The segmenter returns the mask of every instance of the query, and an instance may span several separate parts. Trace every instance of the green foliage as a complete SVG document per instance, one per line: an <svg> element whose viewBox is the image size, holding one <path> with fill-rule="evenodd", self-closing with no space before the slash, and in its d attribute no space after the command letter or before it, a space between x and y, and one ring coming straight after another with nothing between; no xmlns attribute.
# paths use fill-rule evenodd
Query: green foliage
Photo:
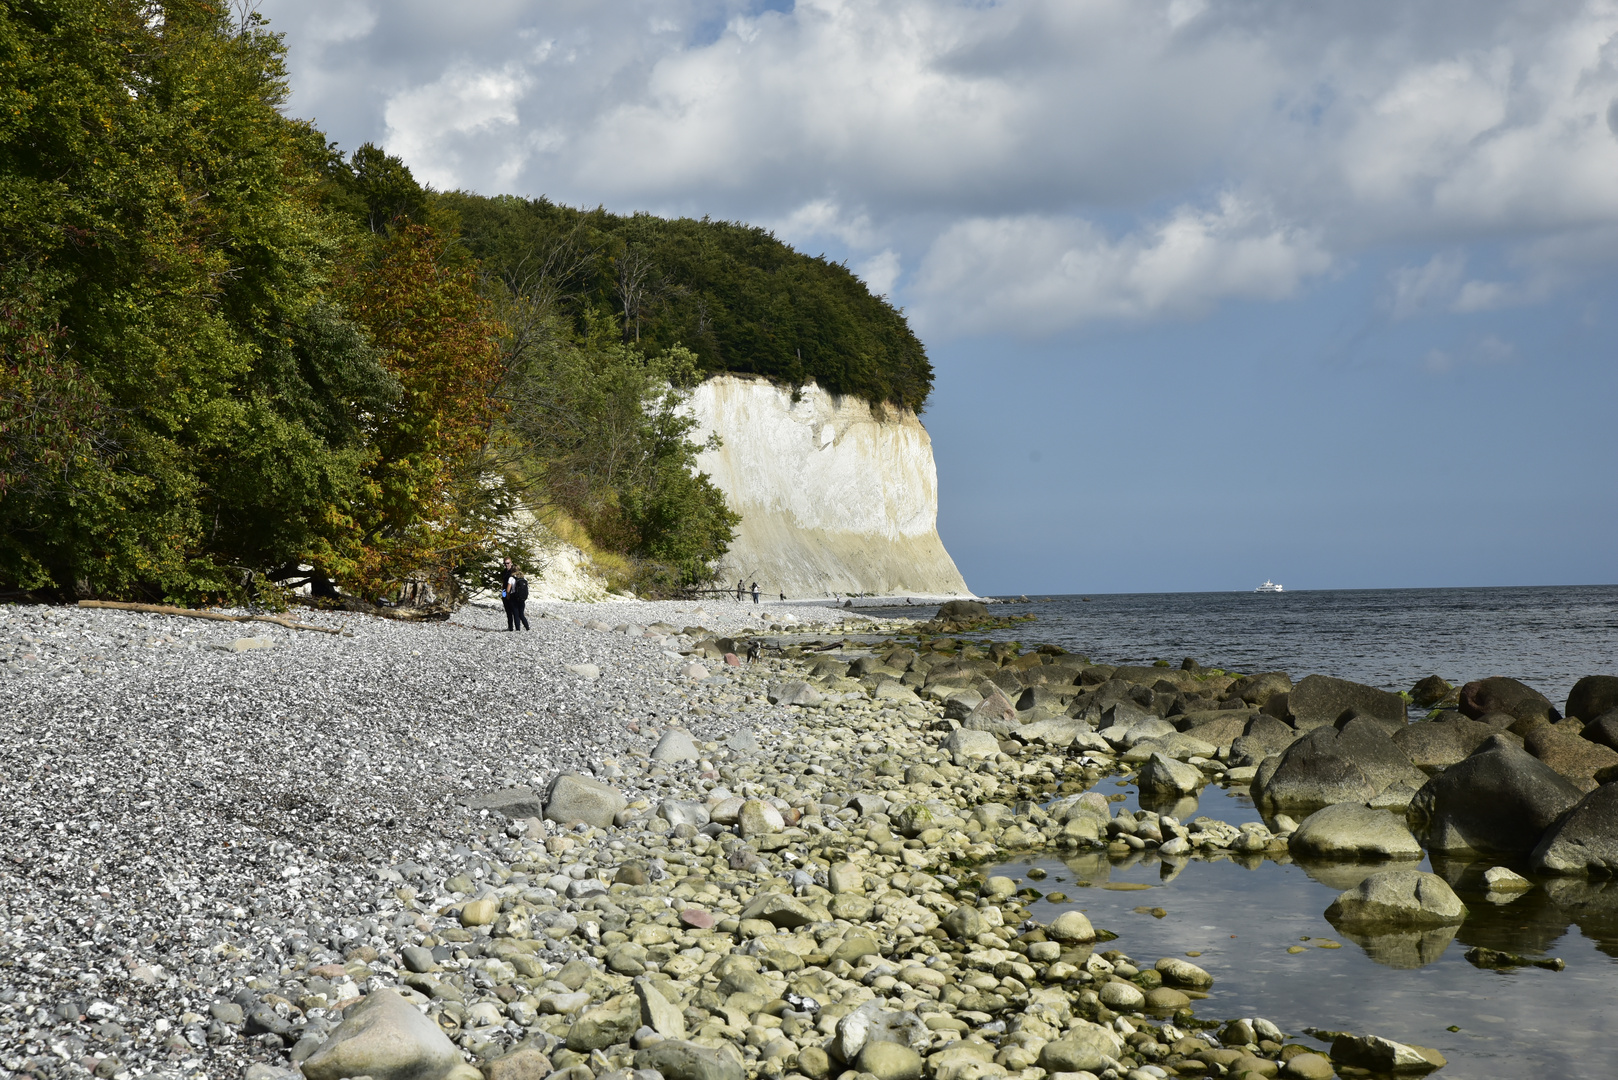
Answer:
<svg viewBox="0 0 1618 1080"><path fill-rule="evenodd" d="M621 340L654 355L679 344L692 351L699 373L749 372L797 387L812 379L828 391L921 410L931 389L932 371L923 347L896 308L870 292L847 267L796 252L764 230L734 223L585 211L509 196L491 198L460 192L437 197L461 222L464 240L491 273L515 293L550 292L557 311L581 334L594 313L611 312Z"/></svg>
<svg viewBox="0 0 1618 1080"><path fill-rule="evenodd" d="M159 5L121 0L23 0L0 11L0 304L8 313L2 404L9 473L18 478L0 501L0 574L18 585L110 592L140 589L177 597L234 589L244 568L281 554L342 542L328 507L352 494L360 478L357 415L385 395L390 382L363 338L323 298L323 269L336 240L312 196L323 143L312 129L279 114L286 90L279 41L252 21L233 26L215 5L177 0ZM65 403L61 428L46 432L29 418Z"/></svg>
<svg viewBox="0 0 1618 1080"><path fill-rule="evenodd" d="M679 345L651 356L620 341L611 314L587 310L584 333L576 336L544 299L507 293L505 323L510 328L508 374L503 396L509 408L505 423L515 471L529 478L541 502L557 507L585 529L596 546L633 557L641 569L629 584L641 593L662 593L709 576L708 565L726 552L739 518L726 507L722 493L696 467L697 446L689 439L696 422L680 410L698 376L695 356Z"/></svg>

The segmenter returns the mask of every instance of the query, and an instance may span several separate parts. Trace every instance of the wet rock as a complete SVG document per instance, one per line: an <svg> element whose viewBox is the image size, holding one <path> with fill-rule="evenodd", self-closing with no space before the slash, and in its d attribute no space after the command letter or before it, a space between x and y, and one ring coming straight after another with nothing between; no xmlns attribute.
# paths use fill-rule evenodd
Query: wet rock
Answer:
<svg viewBox="0 0 1618 1080"><path fill-rule="evenodd" d="M1252 787L1254 798L1279 809L1311 809L1342 802L1366 803L1397 782L1417 788L1427 779L1395 745L1377 721L1353 718L1340 729L1330 726L1318 727L1291 744L1280 756L1273 769L1266 771L1262 765Z"/></svg>
<svg viewBox="0 0 1618 1080"><path fill-rule="evenodd" d="M1460 696L1460 712L1473 719L1494 713L1508 714L1518 721L1541 721L1553 723L1561 718L1559 712L1544 695L1516 679L1505 677L1494 677L1466 683L1462 688Z"/></svg>
<svg viewBox="0 0 1618 1080"><path fill-rule="evenodd" d="M1547 828L1563 813L1578 802L1582 793L1569 781L1536 758L1496 734L1469 757L1428 780L1410 805L1409 820L1412 830L1430 850L1442 852L1473 852L1501 854L1527 854L1535 848Z"/></svg>
<svg viewBox="0 0 1618 1080"><path fill-rule="evenodd" d="M1145 995L1139 987L1131 983L1117 980L1105 983L1098 992L1101 1003L1117 1011L1136 1010L1145 1006Z"/></svg>
<svg viewBox="0 0 1618 1080"><path fill-rule="evenodd" d="M342 1022L321 1047L301 1065L306 1080L341 1080L352 1077L370 1076L377 1080L480 1080L480 1073L464 1062L459 1051L433 1022L392 990L377 990L347 1010Z"/></svg>
<svg viewBox="0 0 1618 1080"><path fill-rule="evenodd" d="M1292 1080L1331 1080L1336 1074L1329 1057L1314 1053L1301 1053L1289 1058L1281 1071L1281 1075Z"/></svg>
<svg viewBox="0 0 1618 1080"><path fill-rule="evenodd" d="M1309 675L1299 682L1288 695L1288 707L1293 724L1302 732L1336 724L1348 714L1374 721L1391 733L1407 723L1407 708L1403 699L1396 694L1365 685L1321 675Z"/></svg>
<svg viewBox="0 0 1618 1080"><path fill-rule="evenodd" d="M1357 1036L1341 1034L1334 1039L1331 1049L1331 1058L1334 1063L1384 1073L1425 1073L1442 1067L1447 1063L1443 1055L1433 1049L1406 1044L1375 1036Z"/></svg>
<svg viewBox="0 0 1618 1080"><path fill-rule="evenodd" d="M964 600L952 600L941 605L936 614L937 619L944 621L967 623L984 621L990 617L987 606L981 602Z"/></svg>
<svg viewBox="0 0 1618 1080"><path fill-rule="evenodd" d="M1612 710L1587 723L1582 732L1583 738L1618 751L1618 710Z"/></svg>
<svg viewBox="0 0 1618 1080"><path fill-rule="evenodd" d="M1157 962L1154 968L1162 978L1165 986L1197 990L1205 990L1212 986L1214 981L1210 973L1189 961L1174 957L1164 957Z"/></svg>
<svg viewBox="0 0 1618 1080"><path fill-rule="evenodd" d="M561 774L552 781L546 796L544 811L545 819L567 825L583 823L600 828L612 828L615 815L627 805L625 797L614 788L590 777L577 774Z"/></svg>
<svg viewBox="0 0 1618 1080"><path fill-rule="evenodd" d="M691 734L683 728L671 727L664 732L650 755L652 761L665 763L676 762L693 762L699 760L700 755Z"/></svg>
<svg viewBox="0 0 1618 1080"><path fill-rule="evenodd" d="M1618 781L1605 783L1583 797L1569 813L1548 830L1533 851L1531 859L1535 868L1547 873L1570 875L1618 875Z"/></svg>
<svg viewBox="0 0 1618 1080"><path fill-rule="evenodd" d="M1058 916L1046 930L1047 936L1052 940L1067 944L1079 944L1094 941L1096 937L1095 930L1089 920L1083 913L1076 911L1067 911Z"/></svg>
<svg viewBox="0 0 1618 1080"><path fill-rule="evenodd" d="M1186 795L1194 793L1206 783L1206 778L1199 768L1177 761L1160 752L1154 752L1138 773L1138 782L1141 790L1164 794Z"/></svg>
<svg viewBox="0 0 1618 1080"><path fill-rule="evenodd" d="M1437 875L1415 870L1394 870L1372 874L1354 888L1341 893L1326 910L1325 917L1335 926L1429 926L1457 924L1465 919L1467 910L1447 883Z"/></svg>
<svg viewBox="0 0 1618 1080"><path fill-rule="evenodd" d="M1488 869L1483 875L1484 881L1489 890L1497 892L1508 892L1525 891L1533 888L1533 882L1503 866L1496 866Z"/></svg>
<svg viewBox="0 0 1618 1080"><path fill-rule="evenodd" d="M1401 818L1385 810L1372 809L1360 804L1341 803L1326 807L1306 817L1288 840L1288 849L1295 857L1340 860L1395 859L1421 859L1422 849Z"/></svg>

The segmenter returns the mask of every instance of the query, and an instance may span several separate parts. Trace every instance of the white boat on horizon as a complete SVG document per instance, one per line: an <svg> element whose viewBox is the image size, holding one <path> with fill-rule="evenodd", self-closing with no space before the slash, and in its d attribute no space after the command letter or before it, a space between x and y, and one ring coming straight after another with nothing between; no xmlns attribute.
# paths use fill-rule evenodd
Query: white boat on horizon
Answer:
<svg viewBox="0 0 1618 1080"><path fill-rule="evenodd" d="M1283 586L1267 579L1267 580L1254 590L1257 593L1280 593L1284 592Z"/></svg>

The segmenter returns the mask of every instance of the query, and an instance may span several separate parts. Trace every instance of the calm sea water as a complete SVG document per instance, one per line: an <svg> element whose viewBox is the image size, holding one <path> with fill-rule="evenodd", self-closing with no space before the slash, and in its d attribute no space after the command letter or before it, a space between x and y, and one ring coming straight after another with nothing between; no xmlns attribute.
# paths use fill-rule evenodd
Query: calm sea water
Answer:
<svg viewBox="0 0 1618 1080"><path fill-rule="evenodd" d="M1055 644L1107 663L1151 663L1161 658L1176 666L1190 656L1204 665L1247 673L1282 669L1296 679L1311 673L1331 675L1394 690L1407 689L1418 679L1435 673L1454 683L1500 674L1522 679L1560 705L1576 680L1587 674L1618 674L1618 585L1505 588L1303 591L1274 594L1238 593L1100 594L1087 597L1029 595L1027 604L1013 598L995 614L1033 614L1037 621L987 635L996 639Z"/></svg>

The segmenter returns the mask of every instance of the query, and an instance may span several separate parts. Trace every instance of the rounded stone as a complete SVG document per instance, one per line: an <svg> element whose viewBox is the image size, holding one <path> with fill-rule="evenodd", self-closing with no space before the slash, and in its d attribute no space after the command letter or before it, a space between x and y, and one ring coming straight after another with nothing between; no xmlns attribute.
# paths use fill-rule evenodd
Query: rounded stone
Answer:
<svg viewBox="0 0 1618 1080"><path fill-rule="evenodd" d="M1162 978L1165 986L1201 990L1205 990L1212 986L1214 979L1208 972L1196 965L1177 957L1163 957L1153 968Z"/></svg>
<svg viewBox="0 0 1618 1080"><path fill-rule="evenodd" d="M1100 1002L1113 1010L1138 1009L1144 1006L1146 1001L1145 995L1138 987L1126 982L1112 981L1103 986L1099 992Z"/></svg>
<svg viewBox="0 0 1618 1080"><path fill-rule="evenodd" d="M870 1073L879 1080L918 1080L922 1070L922 1058L915 1050L897 1043L884 1041L868 1041L858 1055L858 1067L861 1072Z"/></svg>
<svg viewBox="0 0 1618 1080"><path fill-rule="evenodd" d="M460 908L459 919L464 927L493 925L499 913L499 903L492 899L480 899L467 902Z"/></svg>
<svg viewBox="0 0 1618 1080"><path fill-rule="evenodd" d="M1091 923L1083 913L1076 911L1068 911L1059 916L1046 930L1047 937L1062 943L1084 943L1094 941L1096 934Z"/></svg>
<svg viewBox="0 0 1618 1080"><path fill-rule="evenodd" d="M1147 1007L1156 1010L1173 1010L1188 1006L1192 999L1182 992L1166 986L1162 986L1148 992L1145 997L1145 1003Z"/></svg>

